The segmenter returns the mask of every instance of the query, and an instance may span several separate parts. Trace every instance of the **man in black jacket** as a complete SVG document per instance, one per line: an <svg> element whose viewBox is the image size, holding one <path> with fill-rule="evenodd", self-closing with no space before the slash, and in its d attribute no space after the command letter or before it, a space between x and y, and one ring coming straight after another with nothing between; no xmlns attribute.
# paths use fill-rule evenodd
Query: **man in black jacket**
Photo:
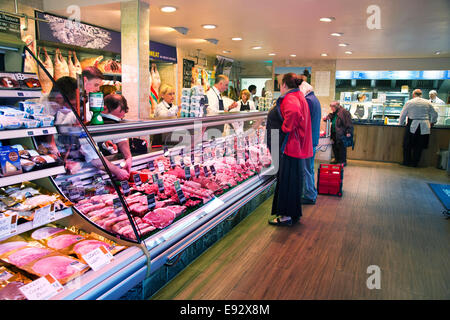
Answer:
<svg viewBox="0 0 450 320"><path fill-rule="evenodd" d="M331 120L331 139L333 142L333 151L335 159L332 163L337 163L346 165L347 148L344 144L343 138L347 137L351 137L353 133L353 126L351 116L351 114L336 101L333 101L330 105L332 112L327 115L323 120Z"/></svg>

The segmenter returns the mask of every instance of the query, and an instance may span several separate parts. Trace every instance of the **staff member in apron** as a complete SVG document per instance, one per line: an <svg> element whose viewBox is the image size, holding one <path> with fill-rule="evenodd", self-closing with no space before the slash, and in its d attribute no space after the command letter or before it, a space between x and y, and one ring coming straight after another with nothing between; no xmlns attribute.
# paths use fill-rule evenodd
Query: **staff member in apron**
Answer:
<svg viewBox="0 0 450 320"><path fill-rule="evenodd" d="M240 111L245 111L256 110L255 103L250 99L251 95L250 91L246 89L245 89L241 91L241 100L238 101L237 106L237 110Z"/></svg>
<svg viewBox="0 0 450 320"><path fill-rule="evenodd" d="M229 82L229 78L224 75L218 75L215 80L215 84L207 91L206 95L208 100L207 115L217 115L220 111L224 112L228 112L228 111L237 107L237 103L233 102L230 106L226 107L225 108L223 100L221 94L228 89Z"/></svg>

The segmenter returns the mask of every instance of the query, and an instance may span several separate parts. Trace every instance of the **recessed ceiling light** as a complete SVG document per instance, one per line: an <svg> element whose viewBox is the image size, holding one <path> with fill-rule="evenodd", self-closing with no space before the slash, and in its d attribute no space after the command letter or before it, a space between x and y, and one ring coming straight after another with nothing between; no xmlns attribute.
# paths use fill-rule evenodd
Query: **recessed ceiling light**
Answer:
<svg viewBox="0 0 450 320"><path fill-rule="evenodd" d="M229 50L224 50L221 52L226 53L231 53L231 51Z"/></svg>
<svg viewBox="0 0 450 320"><path fill-rule="evenodd" d="M268 55L271 56L275 56L277 54L273 53L269 53Z"/></svg>
<svg viewBox="0 0 450 320"><path fill-rule="evenodd" d="M176 7L172 6L164 6L159 9L163 12L167 13L171 13L176 11L177 9Z"/></svg>
<svg viewBox="0 0 450 320"><path fill-rule="evenodd" d="M319 21L324 22L331 22L336 19L333 17L323 17L319 19L321 20Z"/></svg>
<svg viewBox="0 0 450 320"><path fill-rule="evenodd" d="M352 54L352 51L345 51L345 54Z"/></svg>
<svg viewBox="0 0 450 320"><path fill-rule="evenodd" d="M252 48L252 49L257 50L262 49L262 47L260 46L255 46L253 47Z"/></svg>
<svg viewBox="0 0 450 320"><path fill-rule="evenodd" d="M435 53L436 55L440 55L442 53L440 51L436 51Z"/></svg>
<svg viewBox="0 0 450 320"><path fill-rule="evenodd" d="M345 47L349 45L350 44L344 43L339 43L340 48L341 47Z"/></svg>
<svg viewBox="0 0 450 320"><path fill-rule="evenodd" d="M324 56L328 56L327 53L322 53L321 56L326 57Z"/></svg>
<svg viewBox="0 0 450 320"><path fill-rule="evenodd" d="M243 39L239 37L235 37L231 39L234 41L240 41Z"/></svg>
<svg viewBox="0 0 450 320"><path fill-rule="evenodd" d="M218 26L211 24L205 24L201 26L204 28L207 29L214 29Z"/></svg>
<svg viewBox="0 0 450 320"><path fill-rule="evenodd" d="M339 37L343 35L343 33L331 33L331 36L334 36Z"/></svg>
<svg viewBox="0 0 450 320"><path fill-rule="evenodd" d="M289 55L292 57L296 57L296 55L294 54Z"/></svg>

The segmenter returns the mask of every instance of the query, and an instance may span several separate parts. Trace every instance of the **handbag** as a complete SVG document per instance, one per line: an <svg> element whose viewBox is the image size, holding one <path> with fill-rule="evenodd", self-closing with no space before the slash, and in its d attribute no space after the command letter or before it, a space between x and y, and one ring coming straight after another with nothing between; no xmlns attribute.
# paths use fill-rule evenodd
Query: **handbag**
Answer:
<svg viewBox="0 0 450 320"><path fill-rule="evenodd" d="M350 137L347 137L345 134L342 138L342 141L345 148L346 146L346 148L351 146L353 151L354 149L354 143L353 134L351 134Z"/></svg>

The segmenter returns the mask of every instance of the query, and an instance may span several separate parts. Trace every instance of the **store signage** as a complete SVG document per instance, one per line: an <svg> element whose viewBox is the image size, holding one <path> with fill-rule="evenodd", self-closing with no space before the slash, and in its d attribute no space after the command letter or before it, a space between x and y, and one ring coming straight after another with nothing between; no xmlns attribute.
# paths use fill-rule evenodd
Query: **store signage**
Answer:
<svg viewBox="0 0 450 320"><path fill-rule="evenodd" d="M148 167L150 171L154 171L155 170L154 161L152 160L153 161L149 161L148 166Z"/></svg>
<svg viewBox="0 0 450 320"><path fill-rule="evenodd" d="M157 181L158 187L158 189L160 193L164 193L164 184L162 179L158 179Z"/></svg>
<svg viewBox="0 0 450 320"><path fill-rule="evenodd" d="M183 59L183 88L191 88L192 84L192 69L194 68L195 64L195 62L191 60L185 59Z"/></svg>
<svg viewBox="0 0 450 320"><path fill-rule="evenodd" d="M16 36L20 37L20 18L14 17L6 14L0 13L0 32L16 35Z"/></svg>
<svg viewBox="0 0 450 320"><path fill-rule="evenodd" d="M37 21L37 40L42 40L57 43L62 43L68 45L99 50L112 52L120 54L121 52L121 33L116 31L109 30L89 24L80 22L74 20L43 12L35 11L36 18L37 17L48 21L47 22Z"/></svg>
<svg viewBox="0 0 450 320"><path fill-rule="evenodd" d="M122 190L125 196L126 196L130 193L130 189L128 181L122 181L120 182L122 189Z"/></svg>
<svg viewBox="0 0 450 320"><path fill-rule="evenodd" d="M211 165L210 168L211 171L214 176L216 175L216 171L214 165Z"/></svg>
<svg viewBox="0 0 450 320"><path fill-rule="evenodd" d="M150 59L155 60L163 61L166 62L177 63L177 51L176 47L171 46L157 42L153 41L150 41Z"/></svg>
<svg viewBox="0 0 450 320"><path fill-rule="evenodd" d="M441 80L450 79L450 70L436 70L414 71L345 71L341 70L336 72L336 79L343 80L357 79L358 80L366 79L375 80L420 80L424 79L435 80Z"/></svg>
<svg viewBox="0 0 450 320"><path fill-rule="evenodd" d="M180 185L180 183L178 180L174 182L174 186L180 203L183 204L186 202L186 199Z"/></svg>
<svg viewBox="0 0 450 320"><path fill-rule="evenodd" d="M176 164L173 157L174 156L170 156L170 165L173 170L176 166Z"/></svg>
<svg viewBox="0 0 450 320"><path fill-rule="evenodd" d="M164 172L164 165L162 161L158 161L157 163L158 167L158 169L160 172Z"/></svg>
<svg viewBox="0 0 450 320"><path fill-rule="evenodd" d="M147 201L148 209L149 211L154 210L152 209L156 206L156 202L154 193L152 193L147 195Z"/></svg>
<svg viewBox="0 0 450 320"><path fill-rule="evenodd" d="M141 179L139 174L135 174L134 176L133 174L133 179L135 183L136 186L140 186L142 183Z"/></svg>
<svg viewBox="0 0 450 320"><path fill-rule="evenodd" d="M203 166L204 172L205 177L208 177L209 176L209 172L207 166L205 166L204 168Z"/></svg>
<svg viewBox="0 0 450 320"><path fill-rule="evenodd" d="M47 300L51 298L59 293L64 290L64 288L53 275L49 274L36 280L19 288L19 289L25 296L28 300Z"/></svg>
<svg viewBox="0 0 450 320"><path fill-rule="evenodd" d="M157 183L158 181L158 174L153 174L152 177L153 183Z"/></svg>
<svg viewBox="0 0 450 320"><path fill-rule="evenodd" d="M198 178L200 174L200 170L199 165L195 165L194 168L196 178Z"/></svg>
<svg viewBox="0 0 450 320"><path fill-rule="evenodd" d="M108 264L113 260L113 256L109 250L103 246L101 246L91 251L86 254L82 255L83 260L88 264L90 268L96 271L100 269L104 266Z"/></svg>
<svg viewBox="0 0 450 320"><path fill-rule="evenodd" d="M184 169L185 173L185 177L187 181L188 180L191 178L190 166L186 166Z"/></svg>

